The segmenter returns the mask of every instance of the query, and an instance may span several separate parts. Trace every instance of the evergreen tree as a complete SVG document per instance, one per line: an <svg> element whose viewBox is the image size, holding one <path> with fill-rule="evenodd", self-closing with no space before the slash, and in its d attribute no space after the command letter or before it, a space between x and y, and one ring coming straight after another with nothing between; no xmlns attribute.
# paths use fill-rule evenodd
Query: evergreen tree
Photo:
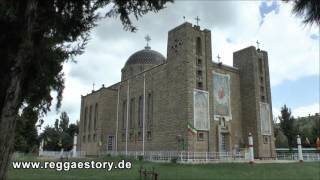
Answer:
<svg viewBox="0 0 320 180"><path fill-rule="evenodd" d="M71 123L69 126L69 118L67 113L66 112L62 112L60 116L60 119L56 119L56 120L53 127L47 126L45 128L43 132L39 137L40 139L44 139L45 141L44 150L55 151L60 151L62 147L65 151L68 151L72 149L73 145L73 138L75 133L78 133L78 123L76 124Z"/></svg>
<svg viewBox="0 0 320 180"><path fill-rule="evenodd" d="M130 15L138 18L150 11L156 12L164 7L168 0L76 0L5 0L7 1L0 1L0 52L1 59L0 74L0 155L0 179L6 179L6 173L10 159L14 142L14 133L17 115L23 104L34 111L46 114L50 109L52 99L51 91L57 91L57 103L56 107L59 108L62 100L62 94L64 87L64 75L62 72L64 62L71 60L74 56L82 53L89 37L90 30L95 26L98 19L105 17L119 16L126 30L136 31L136 28L131 24ZM99 16L98 10L107 6L111 8L109 12L104 16Z"/></svg>
<svg viewBox="0 0 320 180"><path fill-rule="evenodd" d="M279 116L280 124L280 128L281 126L282 131L287 138L289 147L290 148L294 147L296 141L297 131L297 130L294 125L294 118L295 117L291 116L291 110L286 107L288 106L284 105L281 109L281 116Z"/></svg>
<svg viewBox="0 0 320 180"><path fill-rule="evenodd" d="M31 152L35 152L37 149L38 143L39 143L37 138L38 138L37 130L35 124L38 120L38 116L37 112L33 111L29 108L25 108L22 113L22 114L18 116L17 121L15 138L16 138L14 146L15 151L23 152L27 153Z"/></svg>
<svg viewBox="0 0 320 180"><path fill-rule="evenodd" d="M284 1L293 3L293 10L292 8L293 13L297 15L298 16L302 16L304 17L304 21L302 21L306 24L310 24L312 25L314 23L319 26L320 24L320 5L319 0L296 0L292 1L286 0Z"/></svg>

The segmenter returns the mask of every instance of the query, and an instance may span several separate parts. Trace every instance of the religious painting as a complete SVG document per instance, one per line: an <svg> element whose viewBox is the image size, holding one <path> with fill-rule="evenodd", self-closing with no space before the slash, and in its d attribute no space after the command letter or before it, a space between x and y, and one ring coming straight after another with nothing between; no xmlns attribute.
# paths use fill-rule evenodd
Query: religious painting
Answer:
<svg viewBox="0 0 320 180"><path fill-rule="evenodd" d="M261 134L264 135L271 135L271 117L269 105L268 103L264 103L260 102L260 114L261 130Z"/></svg>
<svg viewBox="0 0 320 180"><path fill-rule="evenodd" d="M210 129L209 116L209 96L207 91L199 90L195 89L194 92L194 128L198 130L208 130Z"/></svg>
<svg viewBox="0 0 320 180"><path fill-rule="evenodd" d="M213 73L213 102L214 116L217 117L229 117L231 116L230 100L230 77L231 76L214 72Z"/></svg>

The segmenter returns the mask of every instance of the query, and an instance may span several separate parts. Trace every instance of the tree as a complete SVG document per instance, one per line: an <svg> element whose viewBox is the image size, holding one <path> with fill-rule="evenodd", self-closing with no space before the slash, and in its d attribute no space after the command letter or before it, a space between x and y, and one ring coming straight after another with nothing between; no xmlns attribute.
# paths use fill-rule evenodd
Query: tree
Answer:
<svg viewBox="0 0 320 180"><path fill-rule="evenodd" d="M287 2L292 2L293 4L293 10L292 8L293 13L297 15L298 16L303 16L304 18L303 22L306 24L311 24L316 23L319 27L320 23L320 5L319 0L293 0L295 1L284 0Z"/></svg>
<svg viewBox="0 0 320 180"><path fill-rule="evenodd" d="M0 73L0 155L0 179L6 179L6 173L9 161L11 157L14 138L15 125L18 112L24 105L32 110L42 115L46 114L50 109L52 98L51 91L57 91L57 103L56 108L60 107L62 99L62 94L64 87L64 75L62 71L63 64L69 60L73 60L74 56L81 54L88 40L90 31L96 24L97 20L104 17L115 17L119 16L124 26L125 30L135 31L137 29L131 24L130 15L138 18L150 11L156 12L164 7L168 0L98 0L8 0L6 1L0 1L0 53L1 60ZM102 8L111 5L111 10L102 17L97 11Z"/></svg>
<svg viewBox="0 0 320 180"><path fill-rule="evenodd" d="M60 116L60 119L56 119L56 120L53 127L47 126L45 127L44 131L40 134L39 139L43 139L45 143L44 148L44 150L56 151L60 151L61 149L62 148L67 151L71 150L73 146L73 138L75 133L78 133L78 124L70 124L69 126L69 118L66 112L62 112ZM61 146L58 145L61 143Z"/></svg>
<svg viewBox="0 0 320 180"><path fill-rule="evenodd" d="M279 116L280 124L280 128L281 126L282 131L287 138L288 142L289 148L291 148L294 146L297 134L297 131L294 125L294 118L295 117L291 116L291 110L286 107L288 106L284 105L281 109L281 116Z"/></svg>
<svg viewBox="0 0 320 180"><path fill-rule="evenodd" d="M16 124L16 128L15 133L16 131L15 137L14 150L27 153L36 151L37 150L38 142L38 137L37 130L35 124L38 120L38 114L30 109L28 108L24 108L22 114L18 116Z"/></svg>

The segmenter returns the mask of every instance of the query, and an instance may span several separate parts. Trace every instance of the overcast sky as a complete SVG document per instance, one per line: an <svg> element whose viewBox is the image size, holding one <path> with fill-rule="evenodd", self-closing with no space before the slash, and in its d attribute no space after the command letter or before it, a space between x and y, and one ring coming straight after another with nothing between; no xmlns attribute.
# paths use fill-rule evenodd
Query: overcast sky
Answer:
<svg viewBox="0 0 320 180"><path fill-rule="evenodd" d="M157 13L149 13L134 23L138 29L136 33L127 32L123 30L120 20L115 18L110 18L100 21L98 25L91 33L91 39L87 46L86 51L83 55L76 57L77 63L67 63L64 67L66 81L63 102L60 112L52 111L46 116L44 126L48 124L52 125L61 111L65 111L69 114L71 122L79 121L81 95L85 95L91 91L95 82L95 89L100 88L102 84L109 86L119 81L121 77L121 70L129 56L135 52L142 49L146 44L144 40L145 35L149 34L152 39L150 43L152 49L161 52L165 57L167 53L167 31L183 23L183 15L187 21L194 24L196 15L200 18L199 26L211 30L212 38L212 57L215 62L218 54L222 57L221 62L232 66L232 56L233 52L251 45L256 45L255 41L259 40L261 49L268 51L274 117L278 115L283 103L291 108L294 116L303 116L319 112L319 28L315 26L305 26L300 19L291 14L292 5L276 1L230 1L226 2L218 1L177 1L173 4L167 4L167 8Z"/></svg>

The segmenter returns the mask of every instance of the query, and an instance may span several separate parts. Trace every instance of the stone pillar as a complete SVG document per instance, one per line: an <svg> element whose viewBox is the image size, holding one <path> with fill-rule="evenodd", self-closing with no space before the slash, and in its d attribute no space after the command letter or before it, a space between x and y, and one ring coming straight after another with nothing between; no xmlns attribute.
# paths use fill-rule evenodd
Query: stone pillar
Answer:
<svg viewBox="0 0 320 180"><path fill-rule="evenodd" d="M43 153L44 139L42 139L40 143L39 150L39 156L42 156L43 154Z"/></svg>
<svg viewBox="0 0 320 180"><path fill-rule="evenodd" d="M302 164L303 160L302 149L301 143L301 139L299 135L297 135L297 140L298 152L298 156L299 162L301 162Z"/></svg>
<svg viewBox="0 0 320 180"><path fill-rule="evenodd" d="M251 133L250 132L248 137L249 147L249 162L250 164L254 163L254 157L253 142L253 138Z"/></svg>
<svg viewBox="0 0 320 180"><path fill-rule="evenodd" d="M76 157L77 155L76 154L77 140L77 135L75 132L74 136L73 145L72 153L72 157Z"/></svg>
<svg viewBox="0 0 320 180"><path fill-rule="evenodd" d="M62 159L63 157L64 149L62 148L61 147L60 156Z"/></svg>

